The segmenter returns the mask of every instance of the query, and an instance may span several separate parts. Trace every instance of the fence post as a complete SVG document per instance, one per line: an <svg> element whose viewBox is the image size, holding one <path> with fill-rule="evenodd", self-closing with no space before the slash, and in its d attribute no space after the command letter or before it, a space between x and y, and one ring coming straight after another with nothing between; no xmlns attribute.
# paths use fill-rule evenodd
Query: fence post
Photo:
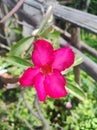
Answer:
<svg viewBox="0 0 97 130"><path fill-rule="evenodd" d="M72 45L76 47L78 49L80 49L80 28L74 26L72 27L71 36L71 41ZM85 0L87 1L81 0L80 0L78 4L77 9L83 10L83 6L84 7L84 11L87 12L88 8L89 8L90 0ZM81 79L80 74L80 70L79 66L78 66L74 67L74 69L75 80L80 86Z"/></svg>
<svg viewBox="0 0 97 130"><path fill-rule="evenodd" d="M71 32L71 41L72 45L78 49L80 49L80 28L73 26L72 25ZM81 79L80 74L80 70L79 65L77 66L75 66L74 69L75 80L80 86Z"/></svg>

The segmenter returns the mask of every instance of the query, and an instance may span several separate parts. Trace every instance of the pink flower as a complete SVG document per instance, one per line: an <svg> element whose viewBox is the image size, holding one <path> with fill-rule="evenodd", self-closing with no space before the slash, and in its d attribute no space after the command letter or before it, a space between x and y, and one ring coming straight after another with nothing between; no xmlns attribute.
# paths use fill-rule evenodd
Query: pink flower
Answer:
<svg viewBox="0 0 97 130"><path fill-rule="evenodd" d="M66 108L69 109L73 108L72 107L72 104L69 100L66 104Z"/></svg>
<svg viewBox="0 0 97 130"><path fill-rule="evenodd" d="M52 98L59 98L63 97L67 95L67 92L65 87L66 83L66 79L64 77L61 73L61 71L62 71L69 67L73 64L74 60L74 54L72 50L68 47L62 48L55 50L54 49L52 45L47 41L42 39L39 39L32 44L34 44L34 48L32 54L32 59L34 66L27 69L20 78L19 81L22 87L25 87L34 85L35 88L37 92L39 100L41 101L45 101L47 96L49 96Z"/></svg>

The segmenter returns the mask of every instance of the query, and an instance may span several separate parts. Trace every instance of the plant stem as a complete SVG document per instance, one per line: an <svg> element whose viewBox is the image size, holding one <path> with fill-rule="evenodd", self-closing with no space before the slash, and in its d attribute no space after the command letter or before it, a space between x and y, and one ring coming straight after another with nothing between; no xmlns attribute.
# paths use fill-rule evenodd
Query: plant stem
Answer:
<svg viewBox="0 0 97 130"><path fill-rule="evenodd" d="M32 109L26 100L25 95L24 96L25 89L22 89L21 93L25 106L32 115L40 120L39 116L37 115L38 114L33 111L32 110Z"/></svg>
<svg viewBox="0 0 97 130"><path fill-rule="evenodd" d="M0 23L2 23L7 19L13 15L22 5L24 1L25 0L19 0L19 1L13 9L6 15L0 20Z"/></svg>
<svg viewBox="0 0 97 130"><path fill-rule="evenodd" d="M34 104L36 109L41 121L42 121L43 125L43 130L51 130L49 125L47 121L43 115L43 114L40 109L39 105L39 101L37 95L35 95L35 97Z"/></svg>
<svg viewBox="0 0 97 130"><path fill-rule="evenodd" d="M34 130L31 126L27 120L21 117L18 111L19 111L21 103L22 103L22 93L19 98L17 107L16 112L16 114L17 118L18 118L25 123L27 127L31 130Z"/></svg>

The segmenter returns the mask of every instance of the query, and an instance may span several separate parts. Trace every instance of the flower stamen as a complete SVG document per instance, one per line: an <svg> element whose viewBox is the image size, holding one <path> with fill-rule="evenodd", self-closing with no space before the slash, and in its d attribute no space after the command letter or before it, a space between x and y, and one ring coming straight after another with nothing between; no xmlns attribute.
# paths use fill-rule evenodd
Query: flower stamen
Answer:
<svg viewBox="0 0 97 130"><path fill-rule="evenodd" d="M52 74L52 66L50 65L45 65L41 67L41 72L46 75L50 74L51 72Z"/></svg>

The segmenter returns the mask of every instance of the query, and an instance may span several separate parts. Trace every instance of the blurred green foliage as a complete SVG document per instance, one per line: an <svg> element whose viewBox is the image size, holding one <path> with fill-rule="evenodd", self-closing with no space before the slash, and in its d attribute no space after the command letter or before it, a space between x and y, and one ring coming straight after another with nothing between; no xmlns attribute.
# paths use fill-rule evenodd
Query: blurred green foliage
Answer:
<svg viewBox="0 0 97 130"><path fill-rule="evenodd" d="M88 11L88 12L93 14L96 15L97 15L97 0L91 0L90 5Z"/></svg>

